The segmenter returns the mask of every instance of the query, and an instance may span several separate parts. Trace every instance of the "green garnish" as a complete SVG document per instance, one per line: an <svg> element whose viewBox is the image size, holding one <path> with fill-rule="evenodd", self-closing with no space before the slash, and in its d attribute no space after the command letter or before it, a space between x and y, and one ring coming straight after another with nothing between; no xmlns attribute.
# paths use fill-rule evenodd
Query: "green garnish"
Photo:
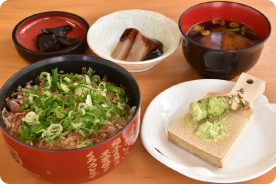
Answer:
<svg viewBox="0 0 276 184"><path fill-rule="evenodd" d="M19 128L19 134L18 138L22 141L37 141L41 138L45 139L46 143L54 142L65 147L65 145L56 140L61 136L66 136L71 133L80 134L83 141L78 147L84 147L94 144L88 139L92 134L100 130L100 125L112 122L117 118L126 119L130 114L130 110L124 89L112 83L108 83L105 78L101 79L99 75L93 75L93 69L89 68L86 75L72 74L65 74L59 75L57 67L52 70L52 75L47 72L43 72L40 74L41 84L30 89L21 88L25 93L25 97L23 101L23 106L22 111L27 113L23 119L23 123ZM116 101L109 101L108 92L114 92Z"/></svg>
<svg viewBox="0 0 276 184"><path fill-rule="evenodd" d="M81 144L77 146L79 148L86 147L94 144L89 140L87 140L81 143Z"/></svg>
<svg viewBox="0 0 276 184"><path fill-rule="evenodd" d="M230 32L240 31L240 28L232 28L234 29L229 29L225 31Z"/></svg>
<svg viewBox="0 0 276 184"><path fill-rule="evenodd" d="M57 81L58 83L58 69L56 68L52 70L52 90L53 92L57 91L58 86Z"/></svg>

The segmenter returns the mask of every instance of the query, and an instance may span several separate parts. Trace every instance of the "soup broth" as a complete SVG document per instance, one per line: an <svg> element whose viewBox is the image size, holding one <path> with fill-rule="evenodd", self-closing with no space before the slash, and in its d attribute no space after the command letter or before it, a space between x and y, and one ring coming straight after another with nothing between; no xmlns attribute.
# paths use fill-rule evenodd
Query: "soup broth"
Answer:
<svg viewBox="0 0 276 184"><path fill-rule="evenodd" d="M260 43L259 35L253 29L246 25L239 22L233 20L229 21L220 19L213 19L215 20L210 20L202 22L194 26L189 29L186 35L191 39L196 42L202 45L213 49L224 50L240 50L252 47Z"/></svg>

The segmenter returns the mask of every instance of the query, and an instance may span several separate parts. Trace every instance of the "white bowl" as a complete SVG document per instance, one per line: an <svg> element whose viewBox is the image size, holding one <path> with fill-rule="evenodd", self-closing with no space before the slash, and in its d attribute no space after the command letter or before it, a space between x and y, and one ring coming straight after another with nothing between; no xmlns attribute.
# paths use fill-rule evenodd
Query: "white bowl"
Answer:
<svg viewBox="0 0 276 184"><path fill-rule="evenodd" d="M178 26L174 21L163 15L155 12L143 10L128 10L118 11L107 15L99 19L89 28L87 36L88 44L94 53L103 58L114 62L120 65L126 69L130 72L140 72L148 70L153 67L174 52L177 48L181 40L181 34L179 30ZM163 49L163 55L151 60L143 61L132 62L113 59L111 55L119 41L119 39L126 28L135 28L148 37L156 39L162 42L164 46Z"/></svg>

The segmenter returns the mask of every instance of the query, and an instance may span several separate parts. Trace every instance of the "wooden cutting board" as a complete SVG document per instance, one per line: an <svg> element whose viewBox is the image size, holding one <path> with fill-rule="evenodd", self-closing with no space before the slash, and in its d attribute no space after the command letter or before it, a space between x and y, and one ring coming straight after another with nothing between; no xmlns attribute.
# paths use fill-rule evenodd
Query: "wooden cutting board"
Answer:
<svg viewBox="0 0 276 184"><path fill-rule="evenodd" d="M195 130L191 129L190 125L186 121L189 116L189 113L186 114L173 125L169 130L168 135L168 139L175 144L198 157L220 168L224 167L227 162L232 154L239 144L251 126L254 121L254 114L251 108L232 111L226 114L228 123L231 127L230 131L230 135L227 139L223 139L212 143L208 143L195 136ZM249 102L252 102L265 91L265 82L257 78L244 73L242 73L238 80L232 89L229 93L218 93L212 92L207 94L204 98L207 98L211 96L224 96L234 94L234 95L238 94L240 95Z"/></svg>

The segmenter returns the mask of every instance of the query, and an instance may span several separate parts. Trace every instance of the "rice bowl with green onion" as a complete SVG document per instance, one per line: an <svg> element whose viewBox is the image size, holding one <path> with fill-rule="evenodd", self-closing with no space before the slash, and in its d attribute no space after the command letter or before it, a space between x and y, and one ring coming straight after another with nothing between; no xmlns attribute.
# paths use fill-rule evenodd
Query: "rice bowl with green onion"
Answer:
<svg viewBox="0 0 276 184"><path fill-rule="evenodd" d="M21 141L29 145L41 148L50 149L74 149L89 146L105 140L114 135L126 126L132 118L136 109L135 105L131 108L128 103L129 99L123 87L107 81L107 76L101 79L99 75L95 75L92 68L83 68L82 74L63 74L63 71L58 72L58 68L54 68L51 73L43 72L33 81L29 81L24 88L19 87L17 92L13 94L11 98L6 98L8 109L4 108L2 112L2 116L5 127L9 134Z"/></svg>

